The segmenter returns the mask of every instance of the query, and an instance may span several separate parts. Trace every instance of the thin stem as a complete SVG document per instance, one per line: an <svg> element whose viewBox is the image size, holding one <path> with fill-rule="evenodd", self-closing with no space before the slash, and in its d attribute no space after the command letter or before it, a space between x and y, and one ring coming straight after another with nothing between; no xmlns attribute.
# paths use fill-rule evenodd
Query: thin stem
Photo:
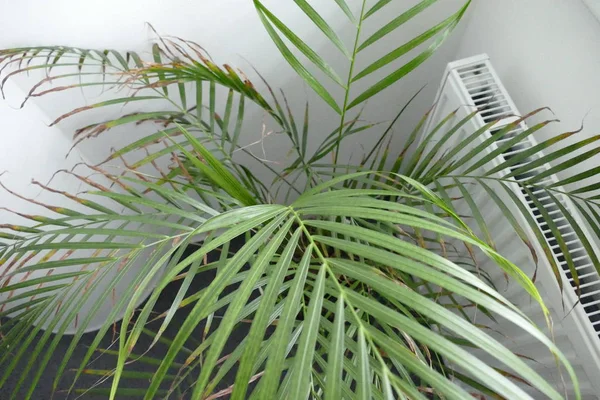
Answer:
<svg viewBox="0 0 600 400"><path fill-rule="evenodd" d="M554 187L532 184L526 184L526 182L521 182L513 179L503 178L496 178L488 176L455 175L446 175L444 176L437 177L431 181L433 182L443 178L459 178L478 179L485 180L498 181L516 184L519 186L527 188L528 187L536 187L540 188L544 190L551 191L560 194L588 203L592 204L596 206L600 206L597 202L591 200L584 197L573 194L572 193L559 190Z"/></svg>
<svg viewBox="0 0 600 400"><path fill-rule="evenodd" d="M366 0L363 0L362 5L361 12L357 28L353 50L346 86L344 102L342 110L341 119L338 135L338 141L334 150L333 156L334 172L337 164L341 140L343 130L346 118L347 109L352 81L356 57L358 50L359 42L362 26L366 5Z"/></svg>

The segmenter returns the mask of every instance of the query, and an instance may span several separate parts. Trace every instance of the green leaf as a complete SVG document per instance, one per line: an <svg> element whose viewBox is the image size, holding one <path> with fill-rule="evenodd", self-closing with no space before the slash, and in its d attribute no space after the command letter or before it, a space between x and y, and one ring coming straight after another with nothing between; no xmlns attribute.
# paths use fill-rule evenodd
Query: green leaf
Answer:
<svg viewBox="0 0 600 400"><path fill-rule="evenodd" d="M349 60L352 56L341 40L331 27L314 9L306 0L294 0L294 1L310 19L325 35Z"/></svg>
<svg viewBox="0 0 600 400"><path fill-rule="evenodd" d="M526 181L526 184L533 184L545 178L561 172L566 170L571 167L576 166L600 153L600 147L598 147L573 157L566 161L560 163L538 174L534 177ZM516 174L518 170L513 172L513 174Z"/></svg>
<svg viewBox="0 0 600 400"><path fill-rule="evenodd" d="M332 346L328 355L327 369L326 373L327 379L325 389L325 400L336 400L341 398L341 388L340 384L342 380L343 363L345 347L344 343L345 333L344 300L341 296L337 301L337 305L334 324L334 330L331 334L331 338Z"/></svg>
<svg viewBox="0 0 600 400"><path fill-rule="evenodd" d="M326 63L324 59L320 56L303 41L274 15L257 0L256 3L258 10L264 14L268 19L285 37L315 65L335 82L345 89L345 85L342 80L333 69L333 68ZM343 0L335 0L339 1L343 2Z"/></svg>
<svg viewBox="0 0 600 400"><path fill-rule="evenodd" d="M210 117L209 135L213 135L215 131L215 122L217 115L215 111L216 103L216 86L215 82L211 81L209 85L209 119Z"/></svg>
<svg viewBox="0 0 600 400"><path fill-rule="evenodd" d="M496 191L481 180L477 180L478 184L482 186L486 192L501 210L503 215L509 222L519 237L529 249L531 253L534 262L537 267L538 261L538 257L532 243L528 236L515 217L513 213L496 192ZM550 251L545 240L539 242L542 246L547 248L548 255ZM527 222L531 225L533 219Z"/></svg>
<svg viewBox="0 0 600 400"><path fill-rule="evenodd" d="M600 140L600 134L577 142L571 145L567 146L529 162L524 166L513 170L508 174L503 177L505 178L516 176L543 165L550 164L555 160L566 155L576 152L588 145ZM570 165L575 165L585 159L584 154L577 155L577 160L570 159L560 166L554 166L549 174L546 172L549 170L544 171L545 177L563 170ZM536 175L535 179L528 180L532 183L538 180ZM594 155L594 148L590 156Z"/></svg>
<svg viewBox="0 0 600 400"><path fill-rule="evenodd" d="M475 201L465 186L457 179L453 179L459 189L462 196L466 203L469 207L471 211L472 215L475 219L480 229L485 237L487 242L491 247L495 248L494 242L491 234L484 217Z"/></svg>
<svg viewBox="0 0 600 400"><path fill-rule="evenodd" d="M233 104L233 98L234 92L231 88L228 94L226 106L225 113L221 129L222 130L221 139L221 147L224 148L226 142L231 140L229 133L229 125L231 117L231 113Z"/></svg>
<svg viewBox="0 0 600 400"><path fill-rule="evenodd" d="M369 351L367 343L365 337L365 333L363 329L359 329L359 335L358 339L359 347L359 355L358 359L359 363L360 379L357 379L358 393L361 399L371 399L371 388L373 379L372 379L369 362Z"/></svg>
<svg viewBox="0 0 600 400"><path fill-rule="evenodd" d="M301 145L301 156L304 157L306 156L307 147L308 143L308 136L310 119L309 116L309 104L307 101L306 105L305 110L303 127Z"/></svg>
<svg viewBox="0 0 600 400"><path fill-rule="evenodd" d="M421 176L426 168L432 168L433 160L446 143L452 138L454 134L460 130L463 126L474 118L478 113L478 111L474 111L458 122L447 131L440 140L437 140L432 148L422 159L418 160L420 163L419 167L410 175L416 177ZM424 143L433 141L433 136L428 136L429 140L425 140ZM424 151L424 147L419 146L419 150ZM436 132L437 126L436 128L432 133Z"/></svg>
<svg viewBox="0 0 600 400"><path fill-rule="evenodd" d="M78 113L94 109L120 104L126 105L129 103L140 101L157 100L161 100L165 98L158 96L132 96L122 98L112 99L86 106L78 108L67 113L62 115L54 120L50 125L51 126L55 125L61 121Z"/></svg>
<svg viewBox="0 0 600 400"><path fill-rule="evenodd" d="M231 149L230 154L232 154L238 146L239 139L241 131L243 125L245 108L245 96L240 96L239 100L237 116L236 117L236 122L233 136L231 140Z"/></svg>
<svg viewBox="0 0 600 400"><path fill-rule="evenodd" d="M208 382L212 371L235 325L237 316L254 290L254 285L262 275L271 261L276 252L287 235L294 219L289 219L270 239L269 243L262 249L256 258L251 264L248 276L242 283L238 289L234 301L230 304L215 333L216 337L212 344L204 361L201 370L198 380L195 385L192 399L199 400L203 394L205 386ZM276 293L274 288L273 290L273 297Z"/></svg>
<svg viewBox="0 0 600 400"><path fill-rule="evenodd" d="M300 306L306 279L310 264L313 249L310 244L305 250L304 254L299 264L289 293L285 301L285 307L274 334L274 345L267 361L264 376L261 380L261 384L263 387L261 394L265 398L274 398L280 383L280 379L283 368L283 362L285 358L286 347Z"/></svg>
<svg viewBox="0 0 600 400"><path fill-rule="evenodd" d="M209 177L217 186L222 188L229 194L244 204L248 206L256 204L256 200L225 167L216 157L182 126L178 125L181 131L192 145L195 150L204 158L203 162L182 147L181 149L184 153L193 163L193 164Z"/></svg>
<svg viewBox="0 0 600 400"><path fill-rule="evenodd" d="M468 154L463 157L459 160L455 162L454 159L458 155L472 143L485 134L499 121L492 121L474 132L458 143L454 144L440 159L425 172L421 180L428 182L424 179L434 179L445 175L458 169L458 168L469 160L470 155ZM441 140L449 140L445 138Z"/></svg>
<svg viewBox="0 0 600 400"><path fill-rule="evenodd" d="M348 5L345 0L335 0L338 5L346 15L352 23L357 24L357 22L356 18L350 9Z"/></svg>
<svg viewBox="0 0 600 400"><path fill-rule="evenodd" d="M450 121L454 119L458 110L454 110L444 117L431 131L432 132L427 132L427 136L424 137L424 139L415 150L414 153L406 170L406 175L413 176L415 170L419 164L427 146L429 145L437 133ZM427 154L423 163L427 164L426 163L432 153L436 151L435 145L429 154ZM459 124L463 122L463 119ZM451 128L450 131L454 131Z"/></svg>
<svg viewBox="0 0 600 400"><path fill-rule="evenodd" d="M428 59L443 43L461 19L470 3L470 1L454 16L453 20L438 38L430 45L428 49L424 51L407 63L357 96L347 107L347 109L351 109L379 93L407 75Z"/></svg>
<svg viewBox="0 0 600 400"><path fill-rule="evenodd" d="M299 240L301 231L298 228L288 243L274 269L271 273L270 280L258 310L252 324L241 360L234 384L234 390L232 394L232 400L245 398L249 380L250 380L254 360L259 350L259 346L264 336L267 325L269 314L275 303L277 293L282 283L290 263Z"/></svg>
<svg viewBox="0 0 600 400"><path fill-rule="evenodd" d="M438 0L423 0L415 6L389 22L366 40L357 48L359 52L377 41L401 26L415 17L421 12L436 2ZM365 19L372 14L387 4L391 0L381 0L365 14Z"/></svg>
<svg viewBox="0 0 600 400"><path fill-rule="evenodd" d="M49 261L22 267L4 275L6 277L14 276L14 275L33 271L44 270L52 270L58 268L90 264L98 264L102 265L119 259L115 257L96 257L92 258L74 258L55 261Z"/></svg>
<svg viewBox="0 0 600 400"><path fill-rule="evenodd" d="M367 19L369 17L391 2L393 0L380 0L370 8L364 15L363 20Z"/></svg>
<svg viewBox="0 0 600 400"><path fill-rule="evenodd" d="M528 149L521 151L516 154L512 156L507 160L502 161L499 165L487 171L487 175L491 175L495 173L499 172L513 165L518 165L522 161L526 160L533 156L540 154L545 149L558 143L563 140L567 139L572 136L575 132L569 132L564 134L558 135L534 146Z"/></svg>
<svg viewBox="0 0 600 400"><path fill-rule="evenodd" d="M55 274L38 278L28 279L28 280L9 285L9 286L0 287L0 293L11 292L9 291L25 288L47 283L52 282L74 278L80 276L88 275L91 273L88 271L78 271L76 272L72 272L59 274Z"/></svg>
<svg viewBox="0 0 600 400"><path fill-rule="evenodd" d="M150 398L155 395L163 378L167 371L171 362L174 360L179 350L192 333L194 329L198 324L207 314L207 307L216 300L224 288L228 285L232 278L243 266L260 246L264 245L266 241L274 231L287 217L287 213L283 213L279 212L279 215L272 220L268 225L257 232L236 254L233 258L228 261L226 268L223 268L221 273L212 281L207 290L197 302L182 325L179 331L162 362L161 366L158 368L146 394L146 398ZM113 392L116 388L118 382L113 381ZM210 243L218 243L215 239Z"/></svg>
<svg viewBox="0 0 600 400"><path fill-rule="evenodd" d="M561 200L556 196L549 192L548 194L560 211L563 217L564 216L575 233L583 245L586 252L592 263L597 269L600 268L600 262L589 239L581 228L580 225L573 215L565 206ZM577 274L573 275L574 281L579 281ZM557 218L554 215L553 218Z"/></svg>
<svg viewBox="0 0 600 400"><path fill-rule="evenodd" d="M12 316L0 326L1 342L12 350L0 354L0 387L23 365L11 398L36 398L40 377L55 369L54 391L91 321L97 317L118 286L126 283L75 372L75 382L83 374L112 380L110 388L93 388L83 396L126 397L186 397L193 390L192 398L336 398L465 399L472 389L508 399L528 398L520 386L526 382L551 399L562 398L524 359L502 345L483 325L474 325L466 308L475 307L491 320L498 315L546 347L571 379L576 399L580 398L578 382L566 358L519 309L497 292L487 271L479 271L475 262L465 261L454 243L464 244L511 276L547 311L532 280L491 246L492 233L468 186L479 185L537 258L525 231L529 224L555 272L559 272L552 252L529 211L509 185L512 175L497 178L490 175L527 161L518 174L578 152L554 171L565 172L598 153L596 149L579 154L595 137L528 162L542 150L572 135L564 134L513 157L494 171L483 151L513 128L512 124L472 148L468 146L493 126L493 122L457 143L452 143L470 116L449 128L439 123L417 149L407 169L402 164L430 113L424 116L389 170L385 170L391 146L386 139L400 113L367 154L371 167L335 164L341 141L376 125L346 111L388 87L428 58L459 21L468 3L457 13L369 66L353 79L368 75L432 38L438 38L429 49L349 102L356 52L386 39L435 1L425 0L384 26L360 45L364 20L387 7L391 0L373 1L369 10L363 0L359 22L345 0L334 0L354 25L355 45L350 54L330 24L305 0L294 0L317 28L351 59L347 85L320 55L256 0L258 15L288 63L343 118L318 147L308 144L312 113L306 105L302 129L285 97L285 109L267 83L275 104L272 109L246 76L231 67L215 65L197 44L172 37L159 38L147 62L134 53L70 48L62 46L0 50L0 74L7 65L19 65L17 73L69 69L73 74L56 75L55 79L82 78L74 87L127 85L150 96L113 98L62 115L57 121L90 108L164 99L167 111L144 111L89 125L78 132L79 138L91 137L118 125L156 121L159 130L116 151L107 161L119 158L132 162L114 176L92 165L111 185L99 184L94 175L75 177L98 190L84 199L62 192L65 208L30 201L61 215L51 218L17 213L28 224L3 226L8 242L0 244L0 267L4 273L0 286L0 316ZM246 96L275 120L298 154L284 171L262 164L277 176L273 185L288 184L285 205L275 204L279 188L269 189L253 166L237 162L236 150L256 159L249 150L240 147ZM596 198L577 196L600 188L593 180L578 192L530 182L519 182L525 193L544 191L572 226L576 218L567 212L563 197L570 197L596 233L600 232ZM343 107L298 58L297 51L346 91ZM97 349L120 314L124 314L116 350ZM57 369L48 367L66 331L75 324L75 333ZM86 369L97 351L117 357L113 369ZM163 358L140 355L143 335L167 350ZM174 280L180 285L170 306L156 314L155 305ZM230 351L228 346L232 329L251 323L249 334ZM216 273L205 288L190 293L192 280L205 270ZM565 186L594 179L596 168L562 179ZM466 165L488 167L484 176L449 175ZM165 335L179 309L188 314L172 340ZM465 201L475 219L463 220L453 205L456 200ZM122 378L145 380L147 387L124 388ZM188 107L187 85L195 87L196 110ZM498 146L497 154L519 141L525 134ZM187 255L186 246L201 237L202 245ZM471 349L487 353L492 362L481 362ZM207 80L210 94L203 107L202 85ZM335 150L334 163L316 163ZM212 251L221 252L217 262L205 262ZM286 202L292 189L300 195L296 201ZM40 273L17 282L16 274ZM222 120L215 107L222 102L225 108ZM517 221L514 211L524 214L524 226ZM60 272L78 266L87 269L73 273ZM148 324L158 322L158 332L147 330ZM591 240L581 240L589 254ZM144 370L130 369L138 360ZM97 82L83 81L89 72ZM128 207L123 215L112 208ZM235 111L235 92L241 95ZM510 375L495 366L504 364ZM70 87L52 87L49 93ZM165 138L174 139L164 149Z"/></svg>
<svg viewBox="0 0 600 400"><path fill-rule="evenodd" d="M335 111L339 114L341 114L341 109L331 95L325 88L300 62L292 53L274 30L271 24L263 11L264 7L259 0L254 0L260 18L268 33L286 60L290 65L311 88Z"/></svg>
<svg viewBox="0 0 600 400"><path fill-rule="evenodd" d="M424 86L416 92L404 105L399 111L394 118L390 123L376 143L372 147L368 154L361 159L361 165L364 165L371 157L377 149L377 153L375 156L371 165L370 169L372 169L378 156L380 148L387 136L392 132L393 128L396 123L404 113L410 104L412 103L425 87ZM382 170L385 163L385 161L380 163L381 167L376 170ZM410 136L407 144L410 147ZM388 149L391 142L388 140Z"/></svg>
<svg viewBox="0 0 600 400"><path fill-rule="evenodd" d="M154 60L154 62L158 64L162 64L161 54L161 50L158 44L156 42L152 47L152 53ZM159 71L158 76L160 81L166 81L164 73L160 72ZM168 96L168 90L167 86L163 86L162 90L164 91L165 96Z"/></svg>
<svg viewBox="0 0 600 400"><path fill-rule="evenodd" d="M561 291L563 288L563 283L562 276L560 272L560 268L557 263L545 237L531 213L531 210L514 191L514 186L510 187L503 182L499 182L504 191L511 199L514 205L516 205L519 210L521 215L526 219L527 223L536 236L537 242L541 246L548 261Z"/></svg>
<svg viewBox="0 0 600 400"><path fill-rule="evenodd" d="M530 128L520 133L509 139L507 138L506 142L493 149L475 162L466 169L463 173L466 175L485 165L508 151L513 147L527 138L531 135L552 121L544 121L544 122L537 124Z"/></svg>
<svg viewBox="0 0 600 400"><path fill-rule="evenodd" d="M392 325L404 330L413 337L417 337L435 351L439 351L451 360L472 373L476 373L479 379L507 398L528 398L522 390L466 351L451 343L434 332L372 300L347 291L348 301L377 318L384 321L389 319ZM529 380L551 398L562 398L553 388L516 356L493 339L480 331L472 329L466 329L464 321L451 312L417 295L420 299L416 302L411 302L411 307L418 311L440 322L451 330L465 328L463 332L467 338L496 357L502 358L506 356L515 362L511 367L534 378ZM411 361L414 355L375 329L371 329L369 334L374 336L378 342L384 345L386 350L395 351L398 356L402 357L413 370L448 396L459 396L460 391L457 386L451 385L435 373L430 368L422 369L416 361ZM408 290L394 289L396 295L406 294L412 297ZM357 274L344 268L341 272L357 278ZM373 285L377 280L383 285L384 279L373 276L373 280L368 279ZM378 291L385 290L383 286L376 285ZM395 284L384 284L391 289ZM466 397L452 397L460 400ZM406 352L404 357L401 352Z"/></svg>
<svg viewBox="0 0 600 400"><path fill-rule="evenodd" d="M115 393L119 398L126 397L133 397L138 398L144 395L146 389L136 388L121 388L123 387L117 389ZM110 389L106 388L92 388L88 389L75 389L74 392L81 395L96 395L105 397L110 395L111 393ZM156 393L162 396L168 395L168 390L161 390Z"/></svg>
<svg viewBox="0 0 600 400"><path fill-rule="evenodd" d="M291 387L290 389L291 393L295 393L297 398L304 398L308 397L310 390L310 368L313 362L313 357L315 350L316 338L319 326L321 316L326 275L327 274L325 266L321 266L315 285L311 294L306 317L296 356L292 368Z"/></svg>
<svg viewBox="0 0 600 400"><path fill-rule="evenodd" d="M539 211L545 223L552 233L552 237L556 240L559 245L560 249L564 256L567 265L573 277L576 286L579 287L580 284L571 253L564 239L563 235L560 231L554 217L550 216L547 206L540 201L540 198L545 197L547 193L543 190L541 195L535 195L529 187L522 187L522 189L526 195L526 200L532 203Z"/></svg>
<svg viewBox="0 0 600 400"><path fill-rule="evenodd" d="M563 186L575 183L587 179L592 178L600 174L600 167L595 167L560 181L549 186L551 188ZM579 194L597 190L600 188L598 183L593 183L577 189L570 191L570 194Z"/></svg>

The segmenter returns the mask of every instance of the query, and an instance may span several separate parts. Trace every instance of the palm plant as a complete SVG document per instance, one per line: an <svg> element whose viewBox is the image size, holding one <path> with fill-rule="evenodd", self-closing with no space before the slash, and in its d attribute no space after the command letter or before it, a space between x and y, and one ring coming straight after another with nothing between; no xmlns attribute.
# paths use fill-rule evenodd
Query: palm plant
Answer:
<svg viewBox="0 0 600 400"><path fill-rule="evenodd" d="M577 380L565 356L524 313L504 298L478 264L486 259L536 301L550 323L548 310L530 277L495 248L493 235L471 194L484 189L528 248L536 240L559 276L547 245L531 219L529 227L539 234L531 239L509 211L520 205L508 187L515 183L530 191L546 190L556 200L554 187L537 177L516 181L477 147L461 154L471 142L489 130L494 123L465 137L450 152L441 150L478 111L449 127L450 116L429 132L422 132L427 114L406 139L404 148L396 153L390 144L391 134L404 109L384 128L358 164L341 162L340 147L347 138L364 131L374 132L383 125L362 122L360 107L418 67L434 53L463 17L469 1L451 16L357 72L354 64L364 49L383 40L436 2L423 0L364 39L360 32L373 14L384 12L390 0L381 0L353 11L344 0L335 0L357 33L349 50L328 23L306 0L293 2L349 61L346 80L259 0L254 1L261 22L287 62L330 109L339 124L310 154L311 114L309 106L295 115L284 95L277 95L265 81L256 86L238 69L217 66L197 43L177 38L159 37L148 62L135 53L56 46L0 50L4 81L16 74L43 70L47 75L29 92L27 99L70 89L101 86L117 96L58 116L55 123L88 110L139 103L145 110L86 125L75 132L75 145L119 126L145 124L154 131L114 151L104 163L63 171L89 188L82 194L67 193L38 182L41 187L65 198L59 206L21 197L52 212L37 216L9 209L28 221L22 225L2 225L0 251L2 307L0 389L20 364L24 368L9 398L30 398L66 332L73 333L67 350L55 367L54 388L58 389L71 358L91 320L108 301L112 307L77 367L68 392L78 392L77 381L85 373L108 379L110 387L96 390L112 399L129 395L147 398L233 399L292 398L463 399L475 396L526 400L525 383L552 400L564 397L523 358L501 344L480 319L515 325L547 347L579 395ZM247 107L260 107L276 130L289 139L295 159L283 169L272 166L241 144ZM578 156L556 164L554 172L567 173L598 150L580 151L598 140L594 137L548 153L542 160L551 162L577 152ZM597 182L565 193L588 218L596 235L600 230L596 190ZM394 71L353 97L354 83L391 64ZM98 371L86 367L97 351L114 357L113 369ZM180 282L176 294L165 311L154 308L170 283ZM559 182L566 187L597 175L594 169ZM572 136L565 133L540 144L533 152L540 152ZM116 339L112 349L99 348L112 326ZM212 273L206 287L194 289L194 277ZM143 390L122 386L125 379L142 379ZM255 177L260 166L274 175L270 183ZM164 347L164 356L154 359L145 353L157 345ZM431 40L431 45L406 62L403 57ZM173 327L175 313L186 308L181 326ZM519 166L519 175L535 169L537 161ZM233 332L242 328L245 336L232 344ZM468 206L471 215L457 212L459 202ZM114 292L127 276L127 284L115 297ZM523 133L533 135L546 121ZM497 364L486 362L476 354L485 354ZM422 145L415 145L418 135L426 135ZM436 144L428 139L444 131ZM48 83L68 82L48 89ZM121 162L118 171L108 165ZM135 371L141 363L148 371Z"/></svg>

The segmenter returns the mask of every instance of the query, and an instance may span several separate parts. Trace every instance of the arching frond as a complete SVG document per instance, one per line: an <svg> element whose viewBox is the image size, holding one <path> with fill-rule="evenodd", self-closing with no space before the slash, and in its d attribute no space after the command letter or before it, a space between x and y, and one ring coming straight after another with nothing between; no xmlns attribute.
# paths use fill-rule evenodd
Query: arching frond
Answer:
<svg viewBox="0 0 600 400"><path fill-rule="evenodd" d="M457 141L457 135L476 113L453 123L455 112L427 132L422 132L429 113L406 135L405 148L396 153L389 140L406 107L388 124L362 121L367 100L382 92L426 61L459 23L470 2L414 38L394 44L394 50L355 70L364 49L387 41L436 2L424 0L394 17L365 39L362 32L375 14L388 10L390 1L362 2L358 11L342 0L333 5L355 33L352 45L345 43L332 26L307 0L295 0L295 6L348 64L347 77L334 69L326 54L320 54L259 0L253 1L260 19L286 61L335 113L336 129L323 133L321 143L311 147L314 104L294 113L285 94L275 92L259 74L260 84L229 65L218 66L196 42L159 36L147 61L136 53L61 47L35 47L0 50L1 89L14 74L45 72L24 100L75 89L102 87L108 98L62 114L52 124L59 124L74 116L96 115L91 110L138 107L135 112L122 111L117 117L90 119L74 133L74 146L114 129L148 124L149 134L129 139L97 165L82 164L63 172L86 188L77 194L36 182L56 203L24 197L3 185L7 193L40 208L39 214L3 209L21 218L22 223L0 224L0 389L20 373L6 398L32 399L42 376L53 369L53 395L101 395L113 399L131 395L142 398L239 399L301 398L326 399L465 399L481 394L494 398L529 399L531 391L555 400L564 395L520 354L505 346L496 331L507 326L545 348L577 398L581 398L577 378L566 357L532 320L495 288L496 271L516 284L551 327L550 314L532 278L504 252L478 202L484 192L538 262L540 245L549 261L556 246L568 250L568 243L548 215L558 212L572 220L563 200L569 198L599 234L595 171L568 173L596 153L595 138L554 149L573 134L559 135L498 164L497 157L548 123L544 122L514 136L509 126L491 133L493 122ZM292 162L279 168L254 155L240 141L253 106L291 141ZM366 132L375 137L357 166L338 163L340 144L349 137ZM541 231L533 229L541 219L556 233L556 244L548 246ZM540 207L540 215L529 215L520 200L521 194ZM352 92L353 84L368 77L375 80L359 94ZM75 349L87 344L85 355L72 366ZM100 353L111 367L96 367L92 362ZM259 179L257 168L267 168L272 182ZM237 153L244 152L254 164L239 161ZM548 182L545 177L562 172L561 180ZM492 266L492 271L479 269L478 259ZM590 241L577 229L574 233L584 244ZM536 168L547 163L552 166L540 173ZM385 66L393 72L377 78ZM408 60L403 58L417 49L419 54ZM574 256L568 255L565 262L572 267Z"/></svg>

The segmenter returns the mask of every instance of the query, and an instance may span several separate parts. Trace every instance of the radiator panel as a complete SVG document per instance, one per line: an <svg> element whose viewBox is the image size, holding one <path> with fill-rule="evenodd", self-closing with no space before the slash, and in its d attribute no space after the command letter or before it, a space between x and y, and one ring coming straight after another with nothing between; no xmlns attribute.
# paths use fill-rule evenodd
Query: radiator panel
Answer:
<svg viewBox="0 0 600 400"><path fill-rule="evenodd" d="M552 252L552 256L560 268L559 274L565 288L562 298L554 274L539 245L533 246L539 258L537 271L531 252L515 234L510 224L483 189L470 189L470 195L484 211L486 220L493 229L493 240L501 254L506 255L530 277L537 274L536 285L551 311L554 323L553 331L545 330L546 334L555 338L557 346L566 354L576 370L582 385L582 393L595 399L600 391L600 383L596 377L600 376L600 278L582 242L576 236L573 225L587 233L587 229L579 213L570 199L557 193L555 197L573 218L568 218L557 205L553 205L545 191L537 190L528 192L517 184L507 183L516 197L524 204L542 232ZM425 132L429 132L450 112L457 110L456 121L478 109L477 115L439 152L452 148L465 137L490 122L503 118L494 128L479 137L460 153L457 158L500 132L506 126L518 120L519 113L485 54L449 64L437 95L436 107L427 124ZM552 357L544 346L534 342L530 344L519 329L500 324L501 334L495 335L503 344L519 353L537 360L531 364L537 372L554 382L560 391L570 388L562 384L562 379ZM514 282L507 282L498 267L489 262L479 266L490 274L497 288L503 295L525 312L541 327L545 327L545 320L539 306L524 293L523 289ZM486 151L499 151L493 162L494 166L528 151L538 144L531 135L521 140L517 137L530 128L522 122L493 142ZM525 163L534 162L542 156L538 153L526 157L510 166L503 174L514 173L514 181L521 182L548 171L551 166L541 163L530 173L521 173L518 168ZM581 302L578 302L574 281L564 255L565 250L569 252L580 280ZM535 235L515 206L510 206L512 214L518 217L531 242L535 244ZM559 180L554 174L549 174L540 181L551 185ZM468 205L458 200L455 205L459 213L469 211ZM560 247L553 232L558 232L566 243L566 249ZM549 226L541 219L542 213L551 217L555 226ZM594 253L599 254L596 243L592 242ZM500 196L506 196L500 188L495 192ZM492 323L481 316L477 317L486 323ZM481 355L482 359L491 360L488 355ZM474 222L472 228L481 235ZM445 132L437 132L440 137Z"/></svg>

